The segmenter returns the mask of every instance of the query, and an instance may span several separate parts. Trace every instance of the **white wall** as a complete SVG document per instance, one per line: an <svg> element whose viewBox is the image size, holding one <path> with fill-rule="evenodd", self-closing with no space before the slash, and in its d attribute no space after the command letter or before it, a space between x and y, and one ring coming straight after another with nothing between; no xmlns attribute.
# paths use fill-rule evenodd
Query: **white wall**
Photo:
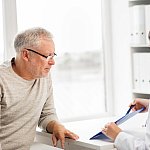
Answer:
<svg viewBox="0 0 150 150"><path fill-rule="evenodd" d="M116 114L121 113L125 113L126 109L128 109L128 106L131 101L132 101L131 84L131 61L130 56L129 37L129 30L130 32L129 23L129 11L128 0L112 0L111 6L112 6L112 40L113 60L113 66L114 90L114 94L115 112Z"/></svg>

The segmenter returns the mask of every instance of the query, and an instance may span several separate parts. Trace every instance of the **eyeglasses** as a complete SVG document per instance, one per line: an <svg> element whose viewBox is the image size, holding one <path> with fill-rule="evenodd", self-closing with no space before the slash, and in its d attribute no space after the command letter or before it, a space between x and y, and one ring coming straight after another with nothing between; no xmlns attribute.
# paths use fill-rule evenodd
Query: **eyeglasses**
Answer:
<svg viewBox="0 0 150 150"><path fill-rule="evenodd" d="M51 54L47 56L44 55L38 52L31 49L24 48L27 50L35 53L45 58L46 58L47 61L51 60L55 57L53 56L57 56L57 54L55 53Z"/></svg>

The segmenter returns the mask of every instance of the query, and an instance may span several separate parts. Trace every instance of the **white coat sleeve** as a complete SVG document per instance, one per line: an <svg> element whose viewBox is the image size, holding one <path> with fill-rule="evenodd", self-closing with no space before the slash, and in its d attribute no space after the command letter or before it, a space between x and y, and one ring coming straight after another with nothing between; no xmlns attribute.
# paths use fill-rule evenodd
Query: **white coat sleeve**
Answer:
<svg viewBox="0 0 150 150"><path fill-rule="evenodd" d="M142 139L140 139L130 134L124 132L120 132L116 138L114 143L115 145L118 150L150 150L150 106L149 108L149 112L147 122L146 132L144 140Z"/></svg>

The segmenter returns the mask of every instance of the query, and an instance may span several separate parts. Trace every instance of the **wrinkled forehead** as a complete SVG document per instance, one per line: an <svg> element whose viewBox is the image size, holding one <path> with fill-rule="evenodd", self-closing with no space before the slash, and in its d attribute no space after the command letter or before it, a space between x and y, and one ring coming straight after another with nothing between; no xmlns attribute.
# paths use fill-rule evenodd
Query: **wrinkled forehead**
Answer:
<svg viewBox="0 0 150 150"><path fill-rule="evenodd" d="M45 46L48 45L46 46L50 45L54 47L54 41L51 39L42 38L42 40L41 38L39 42L41 46Z"/></svg>
<svg viewBox="0 0 150 150"><path fill-rule="evenodd" d="M42 49L42 51L53 52L55 51L55 45L53 40L51 39L41 39L39 42L39 46L38 44L37 49L41 51Z"/></svg>

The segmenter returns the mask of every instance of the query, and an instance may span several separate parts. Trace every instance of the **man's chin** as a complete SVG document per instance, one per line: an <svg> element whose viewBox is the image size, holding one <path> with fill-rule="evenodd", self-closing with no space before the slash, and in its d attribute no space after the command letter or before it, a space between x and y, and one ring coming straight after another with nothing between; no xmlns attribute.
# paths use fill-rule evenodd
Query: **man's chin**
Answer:
<svg viewBox="0 0 150 150"><path fill-rule="evenodd" d="M48 70L48 72L44 72L42 75L43 78L48 76L49 72Z"/></svg>

